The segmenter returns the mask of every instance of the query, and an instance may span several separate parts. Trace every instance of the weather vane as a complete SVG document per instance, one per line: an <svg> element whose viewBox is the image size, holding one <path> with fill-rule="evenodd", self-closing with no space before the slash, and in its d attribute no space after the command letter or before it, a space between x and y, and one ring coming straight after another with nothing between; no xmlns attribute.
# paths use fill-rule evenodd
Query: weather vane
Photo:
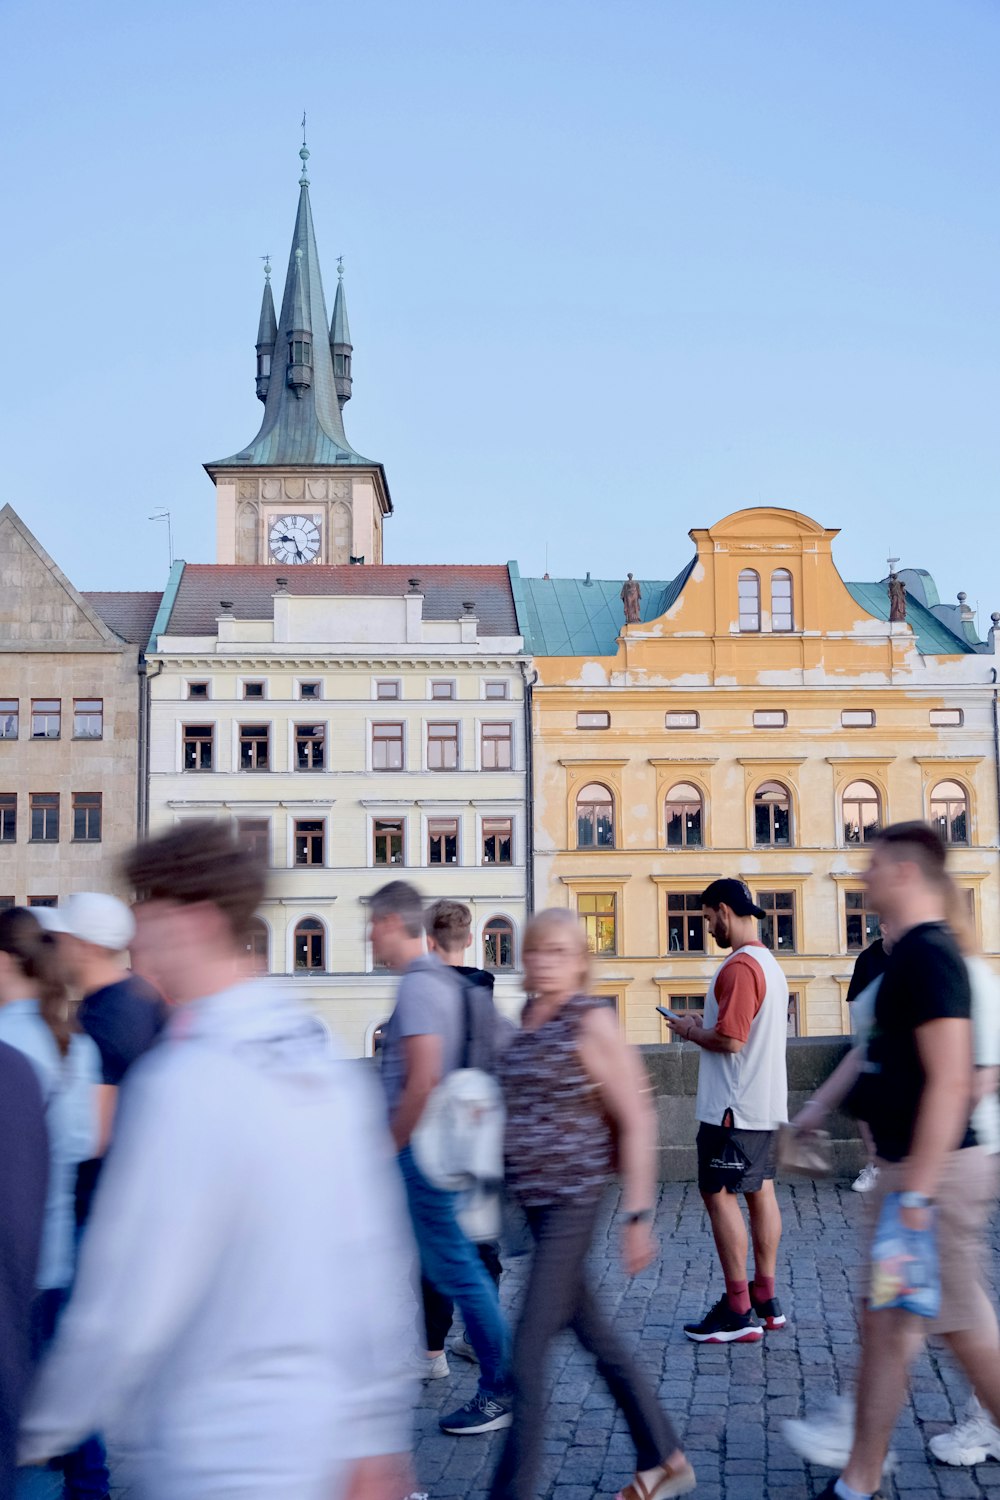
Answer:
<svg viewBox="0 0 1000 1500"><path fill-rule="evenodd" d="M304 110L302 120L303 142L299 152L300 158L303 164L299 183L307 186L309 182L306 165L310 155L306 142L306 113Z"/></svg>
<svg viewBox="0 0 1000 1500"><path fill-rule="evenodd" d="M260 257L264 264L265 281L269 283L271 275L271 258L269 254L265 254Z"/></svg>
<svg viewBox="0 0 1000 1500"><path fill-rule="evenodd" d="M337 260L338 276L338 280L342 281L344 273L344 259L343 255L340 255Z"/></svg>

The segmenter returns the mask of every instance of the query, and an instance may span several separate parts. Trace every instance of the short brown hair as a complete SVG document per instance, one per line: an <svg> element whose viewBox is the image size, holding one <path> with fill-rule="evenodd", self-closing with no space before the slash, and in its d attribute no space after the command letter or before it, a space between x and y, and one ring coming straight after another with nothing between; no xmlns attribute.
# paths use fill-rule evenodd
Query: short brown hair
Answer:
<svg viewBox="0 0 1000 1500"><path fill-rule="evenodd" d="M236 843L231 827L219 820L190 820L135 846L126 858L124 869L140 900L166 900L186 906L206 902L216 906L226 918L236 941L246 937L266 890L266 869L260 857Z"/></svg>
<svg viewBox="0 0 1000 1500"><path fill-rule="evenodd" d="M467 946L467 938L471 931L472 915L469 907L463 903L451 900L439 900L430 907L426 914L426 931L442 949L450 953Z"/></svg>
<svg viewBox="0 0 1000 1500"><path fill-rule="evenodd" d="M424 932L423 909L423 899L416 887L404 880L396 880L383 885L368 900L369 915L376 920L393 914L399 917L407 936L413 938L422 936Z"/></svg>
<svg viewBox="0 0 1000 1500"><path fill-rule="evenodd" d="M918 867L925 880L938 886L946 880L947 847L939 834L929 823L915 820L890 825L877 833L875 841L884 846L894 860L914 863Z"/></svg>

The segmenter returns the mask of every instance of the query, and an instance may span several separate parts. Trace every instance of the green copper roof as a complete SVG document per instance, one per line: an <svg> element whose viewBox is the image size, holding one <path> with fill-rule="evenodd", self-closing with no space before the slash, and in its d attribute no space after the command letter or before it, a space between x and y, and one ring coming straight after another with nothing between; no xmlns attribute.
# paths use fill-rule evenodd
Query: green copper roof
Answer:
<svg viewBox="0 0 1000 1500"><path fill-rule="evenodd" d="M965 639L956 635L926 607L911 595L907 597L906 621L913 629L918 650L925 655L945 655L974 654L974 647ZM845 582L845 586L857 603L869 614L883 621L889 620L889 601L886 583Z"/></svg>
<svg viewBox="0 0 1000 1500"><path fill-rule="evenodd" d="M330 332L330 341L332 345L341 344L351 346L351 339L347 313L346 296L343 279L342 260L338 265L338 281L335 297L333 315Z"/></svg>
<svg viewBox="0 0 1000 1500"><path fill-rule="evenodd" d="M268 275L265 281L257 338L257 347L273 347L276 341L277 329L273 298Z"/></svg>
<svg viewBox="0 0 1000 1500"><path fill-rule="evenodd" d="M206 465L210 472L213 468L300 465L381 467L353 450L346 437L335 387L329 328L307 182L303 176L275 343L272 370L261 427L253 442L235 454ZM288 337L292 330L303 326L295 318L303 319L312 341L312 383L300 396L286 384Z"/></svg>
<svg viewBox="0 0 1000 1500"><path fill-rule="evenodd" d="M623 580L521 578L516 562L509 565L520 633L524 639L526 651L534 655L611 656L617 652L617 639L624 621L624 609L620 596ZM658 618L674 602L690 571L690 565L672 581L641 579L640 617L643 622Z"/></svg>
<svg viewBox="0 0 1000 1500"><path fill-rule="evenodd" d="M623 580L523 578L515 562L508 564L520 632L528 654L543 656L614 656L625 616L620 594ZM951 631L933 613L911 596L907 603L907 622L914 631L918 651L926 655L955 655L972 653L975 647ZM663 616L680 595L694 565L694 560L672 581L639 579L642 592L639 612L643 623ZM845 583L852 596L866 613L881 621L888 621L889 604L886 586L881 583Z"/></svg>

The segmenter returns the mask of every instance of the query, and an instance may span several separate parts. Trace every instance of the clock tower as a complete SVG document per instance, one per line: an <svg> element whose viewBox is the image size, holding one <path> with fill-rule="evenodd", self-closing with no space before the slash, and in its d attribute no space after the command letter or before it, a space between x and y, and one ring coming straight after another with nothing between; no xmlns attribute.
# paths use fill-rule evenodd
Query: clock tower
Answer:
<svg viewBox="0 0 1000 1500"><path fill-rule="evenodd" d="M332 322L328 322L309 196L308 149L303 140L299 200L279 317L275 316L268 258L257 339L256 391L265 408L260 430L252 442L231 457L204 465L217 490L217 563L293 565L382 563L382 525L393 506L382 464L359 455L347 441L342 412L352 390L350 338L342 266L340 262Z"/></svg>

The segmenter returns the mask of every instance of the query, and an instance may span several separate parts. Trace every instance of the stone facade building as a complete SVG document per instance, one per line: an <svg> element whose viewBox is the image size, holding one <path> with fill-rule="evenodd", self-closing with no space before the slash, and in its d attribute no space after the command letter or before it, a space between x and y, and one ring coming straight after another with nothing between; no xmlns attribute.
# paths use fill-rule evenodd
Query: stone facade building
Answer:
<svg viewBox="0 0 1000 1500"><path fill-rule="evenodd" d="M141 810L140 756L141 654L159 602L159 594L81 594L65 576L8 504L0 512L0 846L4 855L0 897L3 904L50 905L76 890L119 888L119 858L135 839Z"/></svg>
<svg viewBox="0 0 1000 1500"><path fill-rule="evenodd" d="M700 893L716 876L745 877L768 914L761 936L780 956L793 998L788 1025L794 1035L849 1030L845 997L856 952L877 934L877 915L866 908L861 881L868 837L886 822L925 817L942 829L951 847L951 871L966 893L983 948L995 962L1000 947L1000 873L998 867L997 629L979 642L967 608L940 605L929 575L910 571L907 619L890 623L887 581L847 585L832 560L833 531L796 512L762 507L738 512L709 528L691 531L696 555L673 580L640 580L639 620L624 625L621 581L513 578L519 625L537 674L533 696L535 884L538 904L576 908L588 930L600 992L614 999L630 1041L650 1043L671 1038L655 1007L700 1009L718 957L701 916Z"/></svg>

